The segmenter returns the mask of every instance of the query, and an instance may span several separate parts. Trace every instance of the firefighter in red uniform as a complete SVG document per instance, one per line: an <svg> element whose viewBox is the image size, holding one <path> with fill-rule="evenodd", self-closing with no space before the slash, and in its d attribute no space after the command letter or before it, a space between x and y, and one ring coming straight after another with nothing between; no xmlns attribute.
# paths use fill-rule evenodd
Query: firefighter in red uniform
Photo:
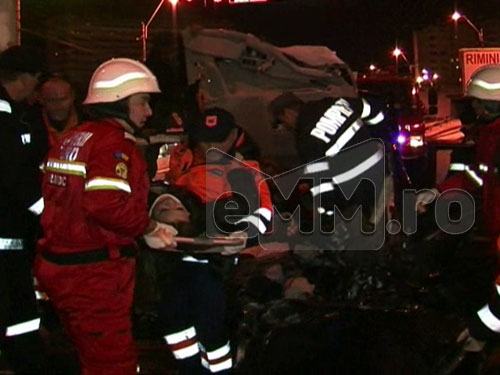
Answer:
<svg viewBox="0 0 500 375"><path fill-rule="evenodd" d="M447 179L436 189L432 192L423 193L417 197L417 209L421 210L425 209L424 205L432 201L436 195L449 189L462 189L470 192L477 191L482 188L482 220L486 230L492 239L499 239L493 244L498 252L500 248L500 178L499 174L500 166L500 65L485 67L474 73L468 84L466 95L473 98L473 106L480 124L479 135L476 147L477 152L475 164L470 166L462 165L452 165L453 170L462 170L463 172ZM460 334L458 341L464 342L466 351L480 351L484 346L484 341L500 333L500 275L496 280L496 285L491 302L476 312L469 323L469 327Z"/></svg>
<svg viewBox="0 0 500 375"><path fill-rule="evenodd" d="M146 174L146 163L135 145L134 131L142 126L150 115L149 94L160 92L155 76L142 64L131 59L120 58L107 61L97 68L92 77L85 103L92 121L85 123L62 137L60 143L48 153L43 184L45 208L42 218L44 237L40 242L35 271L41 286L53 303L68 334L76 346L83 375L136 375L137 361L131 333L130 311L133 297L136 247L134 239L143 235L147 244L155 249L176 245L172 239L176 232L172 227L150 220L147 205L149 183Z"/></svg>
<svg viewBox="0 0 500 375"><path fill-rule="evenodd" d="M185 173L174 182L175 187L194 195L207 206L207 210L205 231L207 235L227 235L245 238L255 241L258 235L265 232L272 216L272 205L268 188L260 173L256 162L241 162L227 155L233 155L240 131L231 114L225 110L214 108L205 111L200 124L190 124L189 133L193 156L184 160L192 163ZM180 361L181 372L186 374L225 373L232 367L232 356L228 334L225 322L226 312L225 280L236 260L232 255L237 253L245 248L245 243L241 245L226 246L220 254L186 253L179 261L168 281L162 285L162 296L160 308L160 314L164 324L165 339L176 359ZM223 208L232 201L242 208L239 215L232 223L217 219L225 216ZM166 195L158 197L151 210L156 210L156 204L172 203L171 197ZM247 205L241 200L236 201L236 193L245 198ZM210 224L213 212L216 217L217 225ZM184 157L187 153L176 153L179 157ZM238 215L234 210L227 214Z"/></svg>

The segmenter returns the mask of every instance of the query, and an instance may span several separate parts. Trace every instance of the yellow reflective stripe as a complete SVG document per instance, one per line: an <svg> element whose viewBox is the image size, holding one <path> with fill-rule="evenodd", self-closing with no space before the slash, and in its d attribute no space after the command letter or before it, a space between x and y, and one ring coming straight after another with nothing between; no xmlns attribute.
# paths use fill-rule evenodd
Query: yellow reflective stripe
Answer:
<svg viewBox="0 0 500 375"><path fill-rule="evenodd" d="M172 345L191 339L195 337L196 335L196 330L194 326L191 326L191 327L175 333L169 334L164 337L167 344Z"/></svg>
<svg viewBox="0 0 500 375"><path fill-rule="evenodd" d="M317 163L312 163L307 165L305 169L305 174L312 174L321 172L329 170L329 166L328 162L315 162Z"/></svg>
<svg viewBox="0 0 500 375"><path fill-rule="evenodd" d="M265 233L267 229L265 224L260 218L253 215L249 215L235 222L235 224L239 224L245 222L247 222L257 228L258 230L261 234Z"/></svg>
<svg viewBox="0 0 500 375"><path fill-rule="evenodd" d="M500 333L500 321L491 311L488 305L485 305L484 307L477 312L477 314L480 319L484 325L485 325L491 330L495 332Z"/></svg>
<svg viewBox="0 0 500 375"><path fill-rule="evenodd" d="M211 351L207 351L204 347L200 345L202 351L206 355L201 357L202 366L214 373L228 369L232 368L232 359L230 356L226 359L221 362L217 362L230 354L230 345L229 341L225 345L215 350Z"/></svg>
<svg viewBox="0 0 500 375"><path fill-rule="evenodd" d="M353 138L357 131L361 129L362 123L361 124L358 119L357 121L350 125L345 131L329 149L325 152L325 156L333 157Z"/></svg>
<svg viewBox="0 0 500 375"><path fill-rule="evenodd" d="M80 176L85 177L86 175L86 164L82 162L69 161L65 160L53 159L49 159L46 164L45 167L46 170L58 173L65 174Z"/></svg>
<svg viewBox="0 0 500 375"><path fill-rule="evenodd" d="M449 171L465 171L467 165L463 163L451 163L449 167Z"/></svg>
<svg viewBox="0 0 500 375"><path fill-rule="evenodd" d="M217 360L224 357L225 356L230 353L230 345L229 340L226 344L219 348L212 351L206 351L206 354L209 361L212 361Z"/></svg>
<svg viewBox="0 0 500 375"><path fill-rule="evenodd" d="M114 88L119 86L131 80L139 79L143 78L147 78L147 75L143 73L139 72L131 72L119 76L111 80L106 80L98 81L94 84L94 88Z"/></svg>
<svg viewBox="0 0 500 375"><path fill-rule="evenodd" d="M189 346L181 349L173 350L172 349L172 353L177 360L180 360L188 358L193 356L199 353L199 347L197 342Z"/></svg>
<svg viewBox="0 0 500 375"><path fill-rule="evenodd" d="M131 193L131 189L128 181L122 179L118 179L101 177L96 177L86 182L85 187L85 191L109 190L119 190Z"/></svg>
<svg viewBox="0 0 500 375"><path fill-rule="evenodd" d="M264 207L263 207L256 210L255 213L256 214L262 215L267 221L271 221L272 215L272 211Z"/></svg>
<svg viewBox="0 0 500 375"><path fill-rule="evenodd" d="M371 111L371 107L369 103L364 99L362 99L363 108L362 111L361 117L362 119L366 118L370 115Z"/></svg>
<svg viewBox="0 0 500 375"><path fill-rule="evenodd" d="M228 359L222 362L215 364L209 364L209 369L212 373L216 373L220 371L226 370L232 368L232 358L228 358Z"/></svg>
<svg viewBox="0 0 500 375"><path fill-rule="evenodd" d="M478 79L474 79L473 81L472 79L471 85L475 85L485 89L488 90L496 90L500 89L500 83L490 83L483 80Z"/></svg>
<svg viewBox="0 0 500 375"><path fill-rule="evenodd" d="M332 191L334 190L334 188L333 183L329 182L325 183L322 183L311 188L310 190L313 197L317 196L317 195Z"/></svg>
<svg viewBox="0 0 500 375"><path fill-rule="evenodd" d="M364 120L370 125L375 125L383 121L384 119L384 114L381 112L380 112L373 118L368 120Z"/></svg>
<svg viewBox="0 0 500 375"><path fill-rule="evenodd" d="M467 166L466 165L465 172L468 177L469 177L480 186L484 185L483 184L483 179L477 175L477 173L473 170L472 170Z"/></svg>

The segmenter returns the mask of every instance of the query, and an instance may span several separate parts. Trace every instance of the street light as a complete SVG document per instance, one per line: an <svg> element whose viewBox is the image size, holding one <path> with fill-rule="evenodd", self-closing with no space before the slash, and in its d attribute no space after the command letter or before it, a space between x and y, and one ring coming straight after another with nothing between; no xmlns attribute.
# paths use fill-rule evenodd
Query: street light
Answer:
<svg viewBox="0 0 500 375"><path fill-rule="evenodd" d="M396 46L392 51L392 55L395 57L396 61L396 74L399 74L399 57L401 56L405 62L409 65L409 66L411 70L411 65L408 60L405 54L404 53L400 48Z"/></svg>
<svg viewBox="0 0 500 375"><path fill-rule="evenodd" d="M147 45L148 33L148 29L151 23L152 22L164 3L165 3L165 0L160 0L159 4L158 5L153 13L147 23L141 22L141 27L142 31L141 35L142 45L142 61L144 62L146 61L147 53ZM169 0L169 1L172 5L175 14L176 7L178 2L178 0Z"/></svg>
<svg viewBox="0 0 500 375"><path fill-rule="evenodd" d="M451 18L456 24L460 19L464 19L471 28L477 33L479 41L480 46L483 47L484 45L484 39L483 28L479 29L464 15L455 10L453 14L452 13Z"/></svg>

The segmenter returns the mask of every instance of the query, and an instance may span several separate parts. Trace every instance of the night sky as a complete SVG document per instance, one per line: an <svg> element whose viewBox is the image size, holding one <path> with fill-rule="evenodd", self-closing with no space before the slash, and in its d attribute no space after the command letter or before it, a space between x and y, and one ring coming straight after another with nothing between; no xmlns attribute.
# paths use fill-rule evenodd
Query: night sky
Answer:
<svg viewBox="0 0 500 375"><path fill-rule="evenodd" d="M300 0L269 0L274 3L230 6L203 7L203 0L194 0L189 4L184 0L180 0L178 11L179 26L195 22L202 24L208 22L212 25L233 23L238 31L250 32L268 41L279 45L300 44L326 45L337 52L339 56L356 69L363 69L372 62L382 65L390 63L390 52L396 42L406 51L407 56L411 59L411 32L427 25L447 22L449 16L456 7L478 25L483 17L500 19L500 0ZM148 20L160 0L22 0L22 13L23 27L43 31L47 23L55 17L68 16L75 16L90 22L137 22L139 30L141 20ZM167 26L170 19L167 9L162 9L150 28Z"/></svg>

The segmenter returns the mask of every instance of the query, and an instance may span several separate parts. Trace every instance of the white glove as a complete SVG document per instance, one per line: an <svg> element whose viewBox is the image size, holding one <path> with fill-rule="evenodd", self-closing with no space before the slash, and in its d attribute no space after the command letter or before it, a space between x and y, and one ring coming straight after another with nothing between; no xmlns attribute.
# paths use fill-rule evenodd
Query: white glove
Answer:
<svg viewBox="0 0 500 375"><path fill-rule="evenodd" d="M415 207L418 213L423 213L427 211L426 205L430 204L433 201L438 197L440 193L437 189L433 188L434 189L424 191L416 195L416 205Z"/></svg>
<svg viewBox="0 0 500 375"><path fill-rule="evenodd" d="M223 247L223 251L221 251L220 255L232 255L238 253L243 250L245 249L248 236L246 232L242 231L235 231L237 232L232 232L229 236L229 238L239 238L243 239L243 240L242 244L234 245L227 245Z"/></svg>
<svg viewBox="0 0 500 375"><path fill-rule="evenodd" d="M478 352L482 351L485 345L485 342L483 341L478 340L471 336L468 328L467 328L461 332L457 339L457 343L464 343L463 345L463 349L468 352Z"/></svg>
<svg viewBox="0 0 500 375"><path fill-rule="evenodd" d="M144 240L148 246L154 249L175 248L177 244L176 243L174 237L178 234L177 230L173 227L169 225L157 222L154 230L149 233L144 235Z"/></svg>

